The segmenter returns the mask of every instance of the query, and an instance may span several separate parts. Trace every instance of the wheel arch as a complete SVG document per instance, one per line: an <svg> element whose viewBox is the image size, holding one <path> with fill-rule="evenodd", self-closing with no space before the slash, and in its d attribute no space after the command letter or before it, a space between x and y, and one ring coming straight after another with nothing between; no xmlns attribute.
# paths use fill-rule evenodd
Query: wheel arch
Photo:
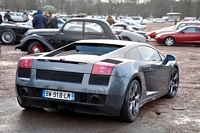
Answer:
<svg viewBox="0 0 200 133"><path fill-rule="evenodd" d="M124 101L123 102L124 104L126 93L127 95L128 89L130 85L133 80L137 80L139 84L141 89L140 88L141 92L140 92L142 95L142 82L140 76L137 74L134 75L130 78L132 79L130 79L125 92L124 95Z"/></svg>
<svg viewBox="0 0 200 133"><path fill-rule="evenodd" d="M174 43L175 45L176 41L174 37L172 36L168 36L164 38L163 43L165 43L165 40L170 37L174 39Z"/></svg>
<svg viewBox="0 0 200 133"><path fill-rule="evenodd" d="M39 39L35 39L37 38L33 39L35 38L31 39L30 39L26 41L23 45L23 47L22 51L27 51L28 50L28 46L32 43L34 42L38 42L42 45L45 50L46 51L50 51L56 49L54 48L53 47L49 42L48 44L45 40L45 42Z"/></svg>
<svg viewBox="0 0 200 133"><path fill-rule="evenodd" d="M127 36L121 36L123 40L128 39L126 40L131 41L131 39Z"/></svg>

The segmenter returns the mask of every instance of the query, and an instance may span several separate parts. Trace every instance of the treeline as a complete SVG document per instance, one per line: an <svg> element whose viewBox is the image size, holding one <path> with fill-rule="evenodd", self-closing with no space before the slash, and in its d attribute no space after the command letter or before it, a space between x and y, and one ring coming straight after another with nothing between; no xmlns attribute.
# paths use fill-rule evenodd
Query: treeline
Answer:
<svg viewBox="0 0 200 133"><path fill-rule="evenodd" d="M93 0L0 0L0 7L1 11L6 11L4 10L9 9L12 11L26 11L34 9L36 10L40 8L45 5L51 5L55 7L58 11L59 13L64 14L73 14L82 12L93 15L105 15L110 14L115 15L139 15L144 17L144 18L152 16L157 17L161 17L165 15L166 13L171 12L178 12L182 13L182 17L195 17L199 18L200 14L200 0L181 0L177 2L178 1L172 0L144 0L144 3L141 3L140 0L111 0L107 3L99 1L94 2Z"/></svg>

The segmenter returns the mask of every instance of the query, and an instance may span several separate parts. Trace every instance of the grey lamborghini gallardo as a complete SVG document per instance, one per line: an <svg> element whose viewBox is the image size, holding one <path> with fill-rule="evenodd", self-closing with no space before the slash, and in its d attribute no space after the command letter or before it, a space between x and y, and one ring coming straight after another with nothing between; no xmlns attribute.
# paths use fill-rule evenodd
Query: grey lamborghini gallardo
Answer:
<svg viewBox="0 0 200 133"><path fill-rule="evenodd" d="M125 121L132 122L137 118L140 107L146 103L163 96L171 98L175 96L178 90L179 82L179 69L174 56L170 55L165 56L159 51L153 47L147 44L127 41L115 40L82 40L70 44L50 52L44 53L39 53L19 58L16 76L16 88L17 100L20 106L24 108L44 108L63 109L83 113L88 113L102 115L118 116Z"/></svg>

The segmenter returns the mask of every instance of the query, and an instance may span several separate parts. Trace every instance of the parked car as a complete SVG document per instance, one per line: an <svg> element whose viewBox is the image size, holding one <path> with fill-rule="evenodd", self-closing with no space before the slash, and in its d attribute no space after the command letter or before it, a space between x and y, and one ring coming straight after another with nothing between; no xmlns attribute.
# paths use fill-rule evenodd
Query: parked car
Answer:
<svg viewBox="0 0 200 133"><path fill-rule="evenodd" d="M111 27L115 32L116 34L121 36L124 40L130 40L138 42L144 42L149 40L148 34L144 31L134 31L131 26L127 25L126 23L120 22L121 23L116 23L111 26ZM122 33L122 31L123 31L126 30L126 32ZM128 35L132 36L134 37L129 37ZM143 37L140 36L141 34ZM146 38L146 40L143 39ZM128 33L127 35L125 34ZM128 31L130 32L127 32ZM138 35L139 33L139 36ZM131 39L132 38L134 39Z"/></svg>
<svg viewBox="0 0 200 133"><path fill-rule="evenodd" d="M177 94L179 83L179 69L174 56L170 55L165 56L155 48L145 43L140 43L128 41L116 40L94 39L96 40L83 40L75 42L50 52L40 53L23 57L19 59L16 74L16 91L17 100L20 106L27 109L36 108L45 108L64 109L82 113L88 113L100 115L120 116L122 120L129 122L135 121L138 115L141 106L148 102L149 102L163 96L171 98Z"/></svg>
<svg viewBox="0 0 200 133"><path fill-rule="evenodd" d="M166 21L160 18L156 18L152 20L154 21L152 22L157 23L164 23Z"/></svg>
<svg viewBox="0 0 200 133"><path fill-rule="evenodd" d="M166 22L168 21L169 17L170 16L162 16L164 17L160 18Z"/></svg>
<svg viewBox="0 0 200 133"><path fill-rule="evenodd" d="M69 20L67 19L75 18L76 16L76 14L71 14L73 15L60 15L60 19L61 18L65 21Z"/></svg>
<svg viewBox="0 0 200 133"><path fill-rule="evenodd" d="M155 38L158 43L163 43L168 46L171 46L175 44L184 44L195 45L193 44L199 45L200 43L200 26L187 26L185 27L184 27L178 30L173 32L163 33L157 35L156 38Z"/></svg>
<svg viewBox="0 0 200 133"><path fill-rule="evenodd" d="M23 17L22 18L23 13L21 12L10 12L10 15L14 22L24 22ZM32 19L32 16L28 14L28 19Z"/></svg>
<svg viewBox="0 0 200 133"><path fill-rule="evenodd" d="M107 22L104 21L99 19L94 19L78 18L74 18L69 20L64 24L62 28L58 29L35 29L27 31L21 41L19 45L16 46L16 49L21 49L21 51L26 51L29 53L27 54L32 54L40 52L50 51L68 44L78 40L85 39L113 39L117 40L118 38L113 32ZM102 31L100 32L87 32L85 29L85 25L94 25ZM81 25L81 29L76 28L72 29L74 30L68 29L70 25L75 24L76 24Z"/></svg>
<svg viewBox="0 0 200 133"><path fill-rule="evenodd" d="M138 24L144 25L142 24L144 24L143 19L141 16L131 16L132 19Z"/></svg>
<svg viewBox="0 0 200 133"><path fill-rule="evenodd" d="M132 28L133 29L137 31L137 30L146 31L147 30L145 25L141 25L136 23L136 22L133 21L135 20L129 21L122 19L120 19L120 21L127 24L131 26Z"/></svg>
<svg viewBox="0 0 200 133"><path fill-rule="evenodd" d="M4 44L14 44L12 43L18 44L20 41L25 32L32 28L32 26L19 24L12 22L3 22L0 26L0 41Z"/></svg>
<svg viewBox="0 0 200 133"><path fill-rule="evenodd" d="M163 28L162 29L150 32L148 34L151 38L155 38L156 35L163 33L169 32L173 32L185 26L192 25L197 25L198 26L199 25L200 27L200 21L182 21L184 22L179 22L174 26Z"/></svg>

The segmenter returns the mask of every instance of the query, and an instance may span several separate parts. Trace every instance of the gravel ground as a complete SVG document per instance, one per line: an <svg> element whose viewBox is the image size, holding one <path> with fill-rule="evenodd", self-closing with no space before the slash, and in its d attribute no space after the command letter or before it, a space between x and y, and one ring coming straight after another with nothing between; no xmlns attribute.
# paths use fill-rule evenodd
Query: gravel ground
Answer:
<svg viewBox="0 0 200 133"><path fill-rule="evenodd" d="M162 44L158 44L152 39L149 43L161 51L165 54L171 54L175 56L177 61L179 65L180 77L180 81L179 90L175 98L169 99L165 98L161 98L154 101L146 104L142 107L141 107L139 116L137 120L158 128L166 130L172 133L200 133L200 83L199 85L200 77L200 69L199 71L200 66L199 62L200 58L200 47L188 46L175 46L167 47ZM27 54L24 52L14 50L15 45L1 45L0 64L0 98L15 97L15 89L14 91L15 83L15 77L17 62L19 58ZM148 31L150 31L173 25L172 23L159 24L155 23L146 23Z"/></svg>

